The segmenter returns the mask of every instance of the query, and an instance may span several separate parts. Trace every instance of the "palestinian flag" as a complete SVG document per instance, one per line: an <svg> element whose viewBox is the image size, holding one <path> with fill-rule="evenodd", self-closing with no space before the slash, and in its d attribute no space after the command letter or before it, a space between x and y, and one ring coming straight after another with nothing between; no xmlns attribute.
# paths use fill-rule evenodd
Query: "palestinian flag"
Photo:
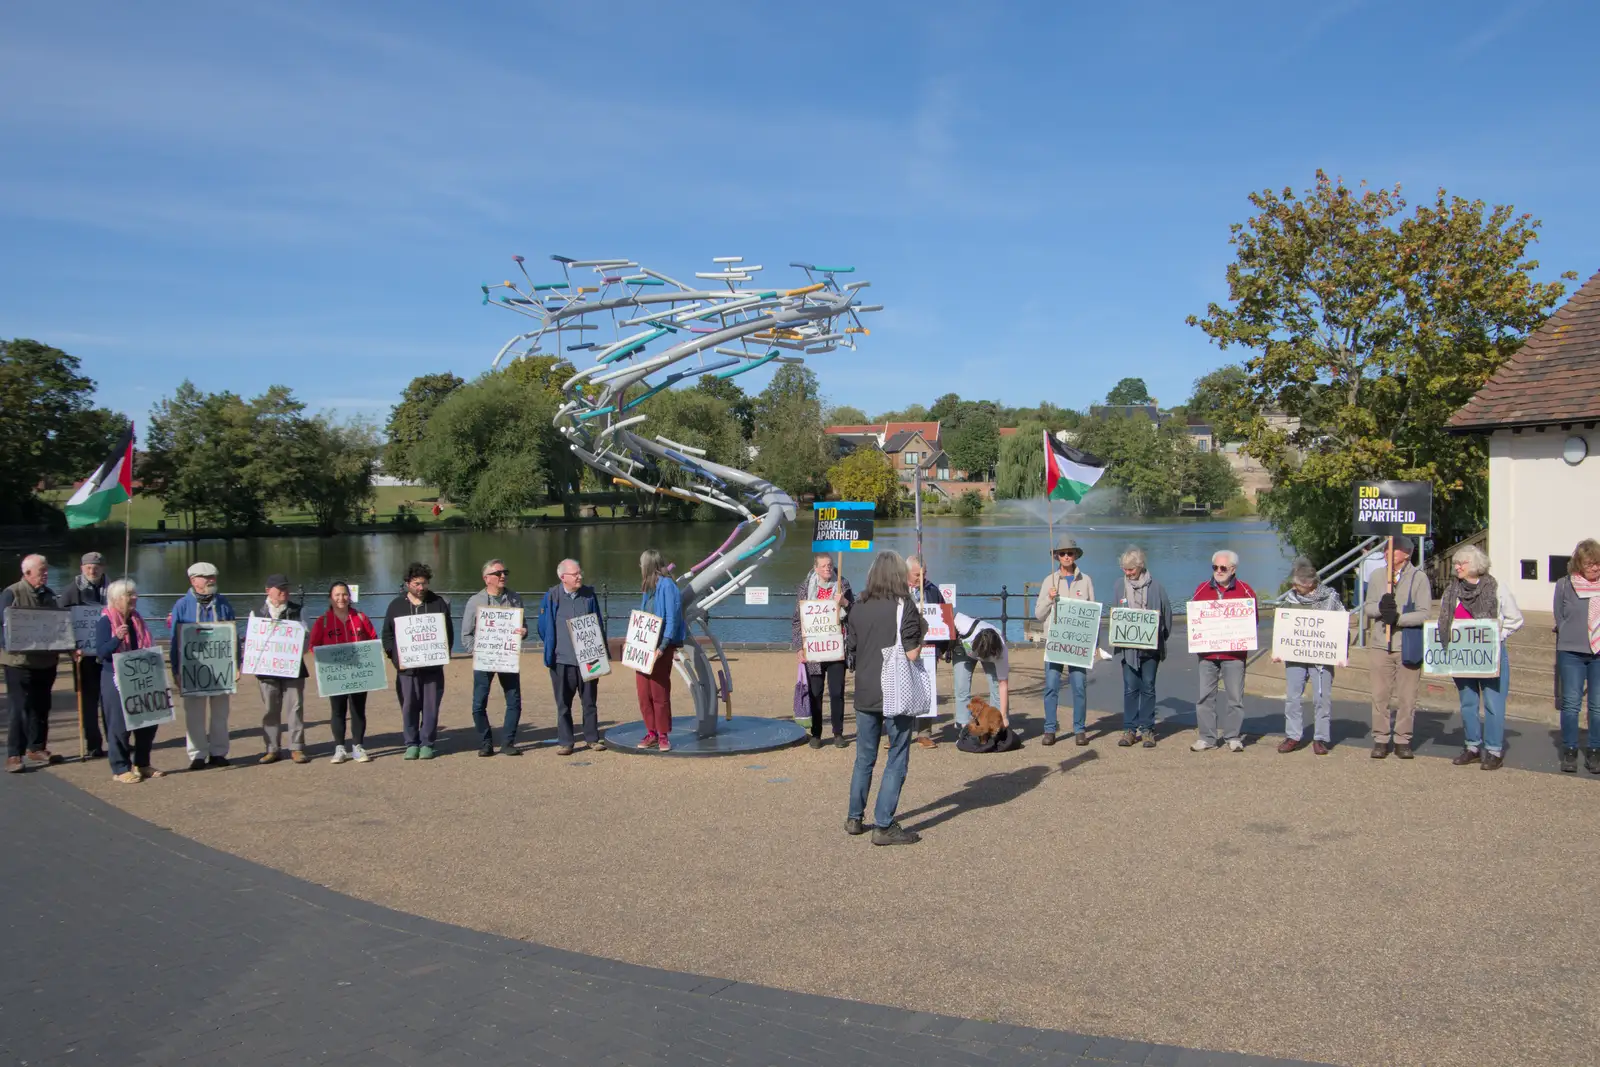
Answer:
<svg viewBox="0 0 1600 1067"><path fill-rule="evenodd" d="M114 505L129 500L132 494L131 474L133 463L134 428L131 423L116 446L92 476L81 485L66 504L65 511L69 527L76 528L92 525L108 518Z"/></svg>
<svg viewBox="0 0 1600 1067"><path fill-rule="evenodd" d="M1047 429L1044 434L1046 499L1063 499L1079 503L1105 472L1105 462L1056 440Z"/></svg>

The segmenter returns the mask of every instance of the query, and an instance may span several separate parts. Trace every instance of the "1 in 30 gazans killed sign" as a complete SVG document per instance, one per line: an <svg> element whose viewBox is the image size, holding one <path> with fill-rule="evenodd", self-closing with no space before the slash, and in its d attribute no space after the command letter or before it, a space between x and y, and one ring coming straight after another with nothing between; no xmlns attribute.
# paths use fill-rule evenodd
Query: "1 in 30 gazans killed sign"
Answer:
<svg viewBox="0 0 1600 1067"><path fill-rule="evenodd" d="M1353 533L1362 536L1426 535L1431 532L1432 484L1427 482L1377 481L1356 483L1354 491L1354 512Z"/></svg>
<svg viewBox="0 0 1600 1067"><path fill-rule="evenodd" d="M870 551L873 546L875 504L869 502L826 502L814 504L815 525L812 548L816 552Z"/></svg>
<svg viewBox="0 0 1600 1067"><path fill-rule="evenodd" d="M395 620L395 642L398 667L404 670L447 665L451 656L445 615L434 612L422 614L398 616Z"/></svg>

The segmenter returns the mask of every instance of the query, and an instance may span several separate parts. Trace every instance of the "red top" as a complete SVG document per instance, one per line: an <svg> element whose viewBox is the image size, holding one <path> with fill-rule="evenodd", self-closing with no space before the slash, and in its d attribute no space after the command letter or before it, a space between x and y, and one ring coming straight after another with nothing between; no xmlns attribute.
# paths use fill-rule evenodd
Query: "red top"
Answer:
<svg viewBox="0 0 1600 1067"><path fill-rule="evenodd" d="M1210 580L1200 583L1190 600L1257 599L1254 590L1242 580L1235 578L1231 587L1223 589ZM1245 660L1249 657L1247 652L1211 652L1198 654L1199 658L1211 660Z"/></svg>
<svg viewBox="0 0 1600 1067"><path fill-rule="evenodd" d="M348 614L348 619L342 623L331 610L318 617L312 628L309 639L309 647L372 640L376 640L377 636L369 617L352 607Z"/></svg>

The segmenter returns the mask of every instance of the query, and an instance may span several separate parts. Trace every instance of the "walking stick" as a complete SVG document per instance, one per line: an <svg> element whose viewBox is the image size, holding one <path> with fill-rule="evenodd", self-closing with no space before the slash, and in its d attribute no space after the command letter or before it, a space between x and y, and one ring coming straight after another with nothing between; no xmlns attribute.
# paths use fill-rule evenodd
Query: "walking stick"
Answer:
<svg viewBox="0 0 1600 1067"><path fill-rule="evenodd" d="M84 722L83 688L81 682L81 654L75 650L73 654L73 674L77 712L78 737L79 741L79 762L87 762L87 752Z"/></svg>

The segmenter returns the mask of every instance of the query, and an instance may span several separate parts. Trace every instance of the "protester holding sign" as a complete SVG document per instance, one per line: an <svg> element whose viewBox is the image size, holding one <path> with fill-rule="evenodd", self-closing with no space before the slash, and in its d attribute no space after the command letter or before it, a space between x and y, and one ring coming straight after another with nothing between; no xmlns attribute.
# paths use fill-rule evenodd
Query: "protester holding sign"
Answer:
<svg viewBox="0 0 1600 1067"><path fill-rule="evenodd" d="M505 755L519 755L514 741L523 714L519 671L477 669L475 664L472 703L472 718L480 740L479 757L489 757L495 754L494 736L487 714L488 699L494 681L498 678L505 704L501 753ZM523 604L519 594L507 587L508 570L502 560L492 559L484 564L481 571L485 588L469 597L464 609L461 636L464 649L470 654L475 651L478 628L478 612L480 608L503 608L522 609ZM513 630L518 646L528 631L524 625Z"/></svg>
<svg viewBox="0 0 1600 1067"><path fill-rule="evenodd" d="M82 644L73 654L80 700L81 720L88 760L104 758L106 754L100 724L100 670L91 648L86 660ZM92 551L81 555L80 574L62 595L62 606L69 608L92 608L97 614L105 605L106 583L102 553Z"/></svg>
<svg viewBox="0 0 1600 1067"><path fill-rule="evenodd" d="M1568 574L1556 584L1553 601L1560 694L1561 770L1576 773L1580 707L1587 687L1588 743L1584 766L1591 774L1600 774L1600 541L1585 539L1576 546L1568 564Z"/></svg>
<svg viewBox="0 0 1600 1067"><path fill-rule="evenodd" d="M1243 722L1243 689L1247 651L1211 651L1198 653L1199 689L1196 711L1199 737L1191 746L1192 751L1203 751L1219 748L1224 742L1233 753L1245 751L1241 734ZM1247 600L1253 602L1257 599L1254 590L1237 576L1238 555L1230 550L1219 550L1212 555L1212 578L1198 585L1190 601ZM1219 679L1225 691L1227 706L1220 715L1217 709Z"/></svg>
<svg viewBox="0 0 1600 1067"><path fill-rule="evenodd" d="M1489 573L1490 561L1481 548L1471 544L1457 549L1452 558L1454 577L1441 594L1437 623L1440 647L1449 648L1455 620L1489 620L1499 622L1499 676L1490 678L1456 677L1465 739L1465 749L1451 761L1461 767L1478 761L1485 772L1501 768L1503 760L1506 699L1510 683L1510 668L1504 640L1523 626L1525 620L1508 588L1501 587Z"/></svg>
<svg viewBox="0 0 1600 1067"><path fill-rule="evenodd" d="M1131 747L1137 740L1146 748L1156 748L1155 713L1157 671L1166 654L1166 645L1172 629L1172 609L1167 594L1147 569L1145 551L1131 545L1119 557L1122 574L1113 587L1111 641L1115 658L1120 661L1123 679L1123 734L1118 747ZM1118 610L1126 612L1156 612L1153 647L1146 647L1145 631L1125 639L1140 639L1138 645L1118 646L1116 624Z"/></svg>
<svg viewBox="0 0 1600 1067"><path fill-rule="evenodd" d="M288 595L289 579L283 573L268 575L265 584L265 599L259 607L251 610L249 618L269 620L275 624L293 624L300 653L293 677L284 677L260 673L258 667L252 665L250 655L245 655L244 670L257 673L257 682L263 706L262 726L265 750L259 762L269 764L279 760L283 730L283 718L287 718L291 759L298 764L310 763L310 758L305 749L304 690L308 672L303 659L304 634L301 605L290 601Z"/></svg>
<svg viewBox="0 0 1600 1067"><path fill-rule="evenodd" d="M153 647L153 641L145 622L137 610L137 589L133 580L123 579L110 584L106 592L106 606L97 627L95 650L101 672L102 711L113 779L122 784L138 784L146 779L164 777L165 773L151 767L151 750L158 727L154 725L128 731L122 694L116 682L115 657L119 654Z"/></svg>
<svg viewBox="0 0 1600 1067"><path fill-rule="evenodd" d="M446 650L455 643L449 603L429 588L433 572L425 563L412 562L404 574L403 595L394 598L387 609L381 638L385 653L396 666L405 750L404 760L435 759L439 712L445 678L443 665L406 666L401 659L400 638L397 632L399 620L425 615L442 616L437 622Z"/></svg>
<svg viewBox="0 0 1600 1067"><path fill-rule="evenodd" d="M582 709L584 739L590 749L600 750L605 747L599 736L597 703L598 681L594 665L609 658L605 643L605 620L594 587L584 584L581 564L576 559L564 559L557 566L558 583L547 591L542 602L537 626L543 646L544 663L549 671L556 708L558 755L570 755L574 749L575 735L571 704L576 695ZM591 616L596 624L579 623L591 637L598 631L599 647L585 648L581 657L574 639L574 623Z"/></svg>
<svg viewBox="0 0 1600 1067"><path fill-rule="evenodd" d="M227 767L230 744L229 720L231 698L228 694L192 695L183 692L181 680L181 645L182 631L185 624L235 621L235 611L226 597L218 592L217 568L209 562L196 562L187 569L190 590L174 604L167 620L171 632L170 657L173 675L178 680L185 722L186 749L191 768L197 766Z"/></svg>
<svg viewBox="0 0 1600 1067"><path fill-rule="evenodd" d="M1398 759L1412 759L1411 739L1423 660L1423 626L1432 616L1432 592L1426 575L1410 563L1415 547L1409 535L1393 536L1389 567L1372 574L1364 599L1365 620L1382 620L1381 635L1369 641L1369 671L1372 694L1373 759L1383 759L1393 750ZM1396 705L1391 728L1390 700L1392 694ZM1382 580L1382 591L1374 586Z"/></svg>
<svg viewBox="0 0 1600 1067"><path fill-rule="evenodd" d="M791 643L806 674L810 715L810 748L822 748L822 697L825 686L828 692L833 745L840 748L847 747L844 735L844 701L845 673L850 664L843 658L822 662L809 661L806 656L800 606L810 601L834 605L841 630L840 640L844 641L848 626L848 613L855 603L855 595L847 579L834 573L834 558L826 552L815 552L812 569L796 588L796 603L792 622Z"/></svg>
<svg viewBox="0 0 1600 1067"><path fill-rule="evenodd" d="M330 586L328 611L318 617L312 628L308 643L310 650L325 646L377 640L377 635L369 617L352 606L349 585L342 581L336 581ZM340 764L350 759L364 763L372 759L364 750L367 692L353 692L330 697L330 722L335 748L330 762ZM350 749L346 748L347 718L349 727Z"/></svg>
<svg viewBox="0 0 1600 1067"><path fill-rule="evenodd" d="M8 772L22 772L26 766L62 763L62 757L50 753L47 747L48 720L53 686L56 679L60 655L58 651L13 651L8 643L0 654L0 662L3 666L10 714L6 768ZM32 554L22 559L22 579L0 591L0 620L10 609L45 610L58 608L57 598L48 585L48 564L44 555Z"/></svg>
<svg viewBox="0 0 1600 1067"><path fill-rule="evenodd" d="M1077 566L1084 552L1073 537L1062 537L1052 552L1058 566L1042 582L1035 610L1036 619L1047 624L1060 598L1068 598L1083 601L1095 601L1092 579ZM1064 669L1071 688L1073 706L1073 730L1077 746L1086 746L1089 742L1086 730L1087 697L1087 668L1046 662L1043 701L1045 719L1043 745L1055 744L1058 724L1057 710Z"/></svg>
<svg viewBox="0 0 1600 1067"><path fill-rule="evenodd" d="M1303 694L1308 681L1312 688L1314 717L1313 752L1318 756L1329 754L1331 743L1331 693L1333 667L1323 662L1305 662L1282 658L1275 653L1272 659L1284 663L1286 683L1285 712L1285 739L1277 746L1280 753L1294 752L1303 742ZM1293 563L1290 576L1291 588L1279 599L1282 604L1318 612L1339 613L1340 624L1337 638L1341 646L1348 643L1348 617L1343 604L1335 590L1323 584L1315 566L1306 557L1298 557Z"/></svg>
<svg viewBox="0 0 1600 1067"><path fill-rule="evenodd" d="M659 651L649 672L639 671L636 676L636 694L647 733L640 746L669 752L671 723L671 675L674 655L687 639L687 629L682 609L681 594L660 552L652 548L641 553L642 596L639 610L662 618L662 625L657 647Z"/></svg>

